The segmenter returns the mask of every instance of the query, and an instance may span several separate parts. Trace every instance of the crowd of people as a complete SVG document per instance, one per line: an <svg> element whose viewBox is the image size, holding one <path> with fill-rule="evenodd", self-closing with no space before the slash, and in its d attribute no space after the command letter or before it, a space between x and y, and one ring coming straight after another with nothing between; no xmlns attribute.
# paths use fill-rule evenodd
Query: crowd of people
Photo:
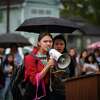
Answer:
<svg viewBox="0 0 100 100"><path fill-rule="evenodd" d="M58 99L65 100L64 87L64 81L62 80L69 78L77 76L94 74L99 73L100 69L100 49L98 48L92 51L92 52L86 49L85 49L79 53L78 53L76 48L72 47L73 48L67 48L67 45L65 37L62 35L58 35L53 38L51 34L49 33L43 33L39 35L36 47L33 48L32 52L31 52L24 56L24 59L22 59L17 50L17 46L11 47L11 51L10 53L6 55L3 52L1 57L0 55L0 99L0 100L56 100ZM19 97L14 95L18 95L19 92L14 94L14 92L12 92L12 86L13 80L14 80L19 69L23 62L24 64L24 80L26 84L25 85L23 94L21 98L20 99ZM71 60L69 65L63 70L59 69L57 69L58 63L54 58L50 57L49 52L52 47L60 53L66 55L66 54L69 55L70 59ZM17 99L15 98L16 97L17 97Z"/></svg>

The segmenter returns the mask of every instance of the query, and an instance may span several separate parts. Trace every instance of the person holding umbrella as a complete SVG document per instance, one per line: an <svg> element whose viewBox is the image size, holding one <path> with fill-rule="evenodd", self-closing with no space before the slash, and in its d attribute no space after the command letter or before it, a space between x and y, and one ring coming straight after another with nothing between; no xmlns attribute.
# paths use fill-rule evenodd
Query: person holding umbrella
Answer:
<svg viewBox="0 0 100 100"><path fill-rule="evenodd" d="M54 62L54 60L53 59L49 57L48 52L48 48L52 48L53 41L52 36L51 34L47 33L44 33L40 34L38 38L37 47L34 47L34 48L31 54L27 54L29 55L25 56L24 60L25 70L25 79L24 79L26 83L26 87L25 92L23 98L23 100L50 100L50 96L49 83L49 73L50 75L49 70L52 66L53 68Z"/></svg>

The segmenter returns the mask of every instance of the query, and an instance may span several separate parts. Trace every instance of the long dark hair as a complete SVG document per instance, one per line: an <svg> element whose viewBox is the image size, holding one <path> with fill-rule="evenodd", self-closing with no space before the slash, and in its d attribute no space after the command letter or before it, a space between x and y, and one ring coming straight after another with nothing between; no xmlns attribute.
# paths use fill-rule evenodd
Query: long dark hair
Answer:
<svg viewBox="0 0 100 100"><path fill-rule="evenodd" d="M12 56L13 58L14 59L14 57L15 56L11 53L7 54L3 63L3 67L4 66L8 64L12 65L13 67L14 65L14 60L12 62L9 63L8 58L10 56Z"/></svg>
<svg viewBox="0 0 100 100"><path fill-rule="evenodd" d="M95 57L94 53L90 53L86 58L85 62L88 63L90 63L89 58L90 57L92 57L93 61L92 60L93 65L95 63L97 63L96 57Z"/></svg>
<svg viewBox="0 0 100 100"><path fill-rule="evenodd" d="M79 58L81 59L84 52L87 52L88 54L88 50L87 49L83 49L80 54L80 57Z"/></svg>

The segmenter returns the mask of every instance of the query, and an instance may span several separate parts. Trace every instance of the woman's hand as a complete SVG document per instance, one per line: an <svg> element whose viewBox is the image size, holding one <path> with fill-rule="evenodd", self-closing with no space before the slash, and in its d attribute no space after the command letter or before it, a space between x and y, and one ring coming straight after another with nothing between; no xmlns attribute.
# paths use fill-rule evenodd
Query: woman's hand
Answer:
<svg viewBox="0 0 100 100"><path fill-rule="evenodd" d="M9 66L8 75L10 78L12 76L13 72L13 66Z"/></svg>
<svg viewBox="0 0 100 100"><path fill-rule="evenodd" d="M40 79L41 79L45 76L49 69L54 67L55 61L55 60L51 58L49 59L47 64L44 68L39 74Z"/></svg>
<svg viewBox="0 0 100 100"><path fill-rule="evenodd" d="M51 57L48 61L48 65L47 66L51 68L53 68L55 64L55 60L52 58Z"/></svg>
<svg viewBox="0 0 100 100"><path fill-rule="evenodd" d="M13 66L9 66L9 71L8 69L9 73L11 73L13 72Z"/></svg>

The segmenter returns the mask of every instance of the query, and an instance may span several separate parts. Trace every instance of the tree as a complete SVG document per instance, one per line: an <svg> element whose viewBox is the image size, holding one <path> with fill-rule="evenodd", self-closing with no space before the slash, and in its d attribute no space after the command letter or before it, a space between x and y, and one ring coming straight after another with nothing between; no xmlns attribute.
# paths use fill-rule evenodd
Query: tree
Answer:
<svg viewBox="0 0 100 100"><path fill-rule="evenodd" d="M64 17L76 16L80 16L95 24L100 25L100 8L99 3L100 5L100 0L61 0L62 6L63 4L64 9L61 10L61 16Z"/></svg>
<svg viewBox="0 0 100 100"><path fill-rule="evenodd" d="M0 9L0 22L2 22L2 16L3 18L2 14L2 11Z"/></svg>

